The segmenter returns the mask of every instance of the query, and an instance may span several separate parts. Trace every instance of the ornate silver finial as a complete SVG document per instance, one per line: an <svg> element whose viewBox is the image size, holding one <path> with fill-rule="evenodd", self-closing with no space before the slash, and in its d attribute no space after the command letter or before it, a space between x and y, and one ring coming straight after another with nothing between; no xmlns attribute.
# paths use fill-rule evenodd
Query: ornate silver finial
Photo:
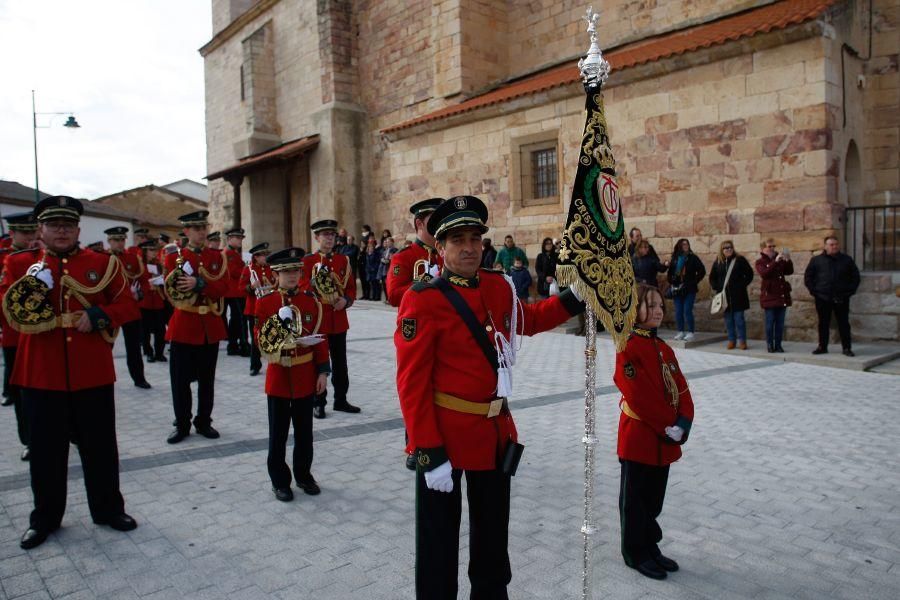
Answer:
<svg viewBox="0 0 900 600"><path fill-rule="evenodd" d="M610 65L603 57L597 41L596 26L599 19L599 14L594 12L590 6L586 12L584 19L588 24L587 31L590 35L591 44L586 57L580 60L578 64L584 84L588 86L602 86L608 78L610 70Z"/></svg>

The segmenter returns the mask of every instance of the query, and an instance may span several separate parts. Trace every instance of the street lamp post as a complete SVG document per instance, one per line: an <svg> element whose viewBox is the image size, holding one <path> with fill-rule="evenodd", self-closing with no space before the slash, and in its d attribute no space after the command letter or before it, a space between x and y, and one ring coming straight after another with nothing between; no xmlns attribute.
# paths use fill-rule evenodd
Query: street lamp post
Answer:
<svg viewBox="0 0 900 600"><path fill-rule="evenodd" d="M35 203L37 204L40 200L38 166L38 158L36 130L39 128L49 128L51 125L42 126L38 126L37 121L37 115L69 115L63 126L72 129L81 128L71 111L57 112L37 112L35 104L35 93L32 89L33 125L34 154L35 174Z"/></svg>

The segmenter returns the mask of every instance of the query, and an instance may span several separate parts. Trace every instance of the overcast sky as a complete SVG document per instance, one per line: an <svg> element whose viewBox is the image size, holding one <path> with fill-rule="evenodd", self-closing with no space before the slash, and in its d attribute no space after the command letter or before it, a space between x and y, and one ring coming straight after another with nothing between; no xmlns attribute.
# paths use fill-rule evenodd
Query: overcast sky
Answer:
<svg viewBox="0 0 900 600"><path fill-rule="evenodd" d="M36 90L37 111L72 111L82 128L72 131L62 126L66 116L38 116L38 125L51 127L37 130L40 186L44 192L92 198L152 183L161 185L185 178L202 181L205 171L204 97L203 61L197 50L211 38L210 0L0 0L0 178L34 186L31 90Z"/></svg>

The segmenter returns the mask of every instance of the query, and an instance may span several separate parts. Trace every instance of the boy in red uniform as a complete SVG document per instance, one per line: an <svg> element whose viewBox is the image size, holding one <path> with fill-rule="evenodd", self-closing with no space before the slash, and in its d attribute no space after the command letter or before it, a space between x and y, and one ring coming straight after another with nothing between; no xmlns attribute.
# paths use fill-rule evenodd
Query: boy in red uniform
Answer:
<svg viewBox="0 0 900 600"><path fill-rule="evenodd" d="M114 386L115 374L112 353L113 329L137 317L137 308L117 260L107 254L78 248L79 222L84 209L80 201L66 196L49 196L34 207L44 248L25 250L9 257L0 287L5 315L20 335L11 383L20 387L30 426L30 470L34 504L29 527L19 543L26 550L42 544L49 534L60 527L66 504L68 454L71 439L77 443L82 463L90 513L93 521L124 532L136 528L136 521L124 512L124 501L119 488L119 468L115 424Z"/></svg>
<svg viewBox="0 0 900 600"><path fill-rule="evenodd" d="M687 383L672 349L655 334L664 314L664 301L657 288L639 284L637 324L623 351L617 354L614 381L622 393L618 441L618 454L621 465L620 493L619 502L622 541L621 548L625 563L649 578L666 579L667 573L679 570L678 563L662 554L658 545L663 536L657 520L662 509L670 464L680 459L682 446L687 440L694 414L693 402Z"/></svg>
<svg viewBox="0 0 900 600"><path fill-rule="evenodd" d="M166 442L173 444L180 442L190 433L192 404L191 381L197 379L198 407L193 422L196 431L203 436L212 439L220 438L220 434L211 424L211 414L214 402L214 384L219 342L227 337L222 318L222 298L228 289L230 282L221 252L206 248L207 222L208 210L191 213L179 217L187 243L181 248L169 246L166 258L166 293L174 309L166 334L166 340L170 342L170 376L176 425Z"/></svg>
<svg viewBox="0 0 900 600"><path fill-rule="evenodd" d="M348 402L349 379L346 355L346 340L349 323L346 311L356 299L356 280L346 255L333 253L337 231L337 221L326 219L313 223L311 227L319 247L318 252L306 256L303 261L303 288L313 291L323 306L323 322L320 332L327 334L332 366L331 380L334 392L333 410L351 413L359 413L361 409ZM326 417L327 391L323 390L317 396L314 417L321 419Z"/></svg>
<svg viewBox="0 0 900 600"><path fill-rule="evenodd" d="M140 282L142 293L142 297L138 304L142 317L142 328L144 352L147 357L147 362L168 362L165 353L165 293L163 287L162 271L157 262L156 254L157 246L156 241L148 240L141 243L139 248L144 254L145 270Z"/></svg>
<svg viewBox="0 0 900 600"><path fill-rule="evenodd" d="M229 286L225 296L225 304L227 311L227 319L226 324L228 335L228 343L226 349L228 355L250 356L251 352L248 340L249 331L246 319L245 293L240 281L245 265L242 254L242 243L246 232L241 228L234 228L226 231L226 247L222 252L227 264Z"/></svg>
<svg viewBox="0 0 900 600"><path fill-rule="evenodd" d="M238 285L244 295L244 316L248 330L252 332L256 329L255 312L258 294L261 298L270 293L276 282L272 270L267 264L266 258L269 253L269 242L261 242L250 249L251 259L248 265L244 265ZM251 334L250 365L250 375L255 376L259 374L262 364L258 345L255 336Z"/></svg>
<svg viewBox="0 0 900 600"><path fill-rule="evenodd" d="M322 320L323 308L313 293L297 288L301 276L304 251L300 248L287 248L269 256L268 261L278 280L277 291L260 298L256 303L256 323L255 336L266 354L267 365L265 390L268 401L269 435L268 470L275 496L280 501L292 501L291 471L285 462L285 450L290 424L294 427L293 472L298 486L308 495L320 494L320 489L310 471L313 458L312 412L315 394L324 391L330 370L327 340L322 336L317 336Z"/></svg>
<svg viewBox="0 0 900 600"><path fill-rule="evenodd" d="M434 247L435 241L432 235L428 233L427 226L428 221L433 212L444 200L443 198L432 198L413 204L409 209L414 218L414 225L417 237L413 244L395 253L391 260L386 280L386 296L391 306L398 307L405 292L415 283L422 280L427 281L438 274L443 262Z"/></svg>
<svg viewBox="0 0 900 600"><path fill-rule="evenodd" d="M143 292L140 288L140 279L145 274L145 269L142 255L125 250L128 227L113 227L103 231L107 236L109 251L120 263L122 267L122 272L131 289L132 296L137 303L142 297ZM132 321L122 324L121 329L125 344L127 368L135 386L144 389L150 389L151 385L145 380L144 367L141 351L142 335L140 312L138 311L137 318Z"/></svg>
<svg viewBox="0 0 900 600"><path fill-rule="evenodd" d="M497 334L515 349L514 335L532 335L554 328L585 309L572 290L534 304L516 304L509 280L501 273L480 269L482 250L481 240L488 214L485 204L474 196L459 196L443 202L430 217L428 227L445 262L440 277L413 285L402 299L394 338L397 354L397 388L409 440L408 450L417 456L416 497L416 598L434 600L457 597L461 506L460 482L465 472L469 505L470 543L469 574L472 598L506 599L511 573L508 551L508 527L510 503L510 482L521 447L517 442L517 431L505 399L512 384L498 369Z"/></svg>

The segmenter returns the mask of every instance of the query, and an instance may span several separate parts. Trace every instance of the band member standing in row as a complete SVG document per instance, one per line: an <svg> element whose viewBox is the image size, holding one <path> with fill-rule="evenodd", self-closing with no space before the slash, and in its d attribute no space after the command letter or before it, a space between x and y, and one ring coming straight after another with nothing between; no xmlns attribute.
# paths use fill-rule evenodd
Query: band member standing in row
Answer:
<svg viewBox="0 0 900 600"><path fill-rule="evenodd" d="M3 406L13 405L17 424L17 433L23 448L21 455L22 460L29 460L30 453L29 446L29 431L26 411L18 386L9 384L14 364L19 338L18 332L10 325L0 310L0 324L2 324L2 345L4 361L3 382L4 397ZM0 274L4 270L7 257L12 254L35 247L37 234L37 222L32 211L22 213L11 214L5 217L10 233L10 245L4 247L0 253Z"/></svg>
<svg viewBox="0 0 900 600"><path fill-rule="evenodd" d="M244 266L238 284L244 295L244 316L248 330L253 332L256 326L255 313L257 299L270 293L276 282L271 269L267 264L267 256L269 252L269 242L263 242L254 246L250 249L251 259L248 264ZM250 366L250 376L258 375L262 367L260 352L255 336L251 335Z"/></svg>
<svg viewBox="0 0 900 600"><path fill-rule="evenodd" d="M144 353L147 357L147 362L168 362L165 353L165 293L163 287L164 280L159 266L156 261L156 254L157 246L156 242L149 240L141 243L141 249L144 255L145 272L140 281L143 297L138 303L142 318L142 328Z"/></svg>
<svg viewBox="0 0 900 600"><path fill-rule="evenodd" d="M81 458L90 513L94 522L122 531L134 530L138 523L124 512L124 501L119 488L119 469L115 422L113 343L116 327L137 318L137 308L117 260L108 255L78 248L79 222L84 209L80 201L66 196L49 196L37 204L34 212L40 224L39 234L45 248L19 252L8 259L0 290L3 294L3 310L11 325L21 334L11 383L20 386L31 429L30 475L34 501L29 528L19 542L24 550L36 547L61 525L66 503L69 440L76 442Z"/></svg>
<svg viewBox="0 0 900 600"><path fill-rule="evenodd" d="M114 227L105 230L109 247L109 252L121 263L123 275L128 283L135 302L139 302L143 296L143 292L140 281L145 272L144 263L141 255L126 251L125 247L128 227ZM140 313L138 311L137 318L121 325L121 329L125 344L126 356L126 362L129 374L135 386L144 389L150 389L151 385L146 381L142 356L142 333Z"/></svg>
<svg viewBox="0 0 900 600"><path fill-rule="evenodd" d="M510 502L510 481L523 448L517 441L516 428L506 402L512 382L497 365L514 359L515 335L531 335L554 328L585 309L572 290L534 304L517 303L509 280L500 273L481 269L482 235L487 229L488 208L476 197L462 196L449 199L438 207L428 220L428 230L435 238L444 263L440 278L415 284L401 301L394 338L397 354L397 388L409 440L408 451L414 451L417 457L416 496L416 596L421 600L457 598L462 474L466 475L470 530L469 574L472 598L506 599L511 575L507 543ZM504 346L498 348L498 336L503 336Z"/></svg>
<svg viewBox="0 0 900 600"><path fill-rule="evenodd" d="M303 261L303 285L312 290L323 305L323 321L321 332L327 334L332 366L331 380L334 393L333 410L351 413L359 413L361 409L348 402L349 379L346 355L346 340L349 323L346 311L356 299L356 282L346 255L333 253L337 230L337 221L327 219L314 222L311 227L319 247L317 253L307 255ZM326 417L327 390L317 393L314 417L321 419Z"/></svg>
<svg viewBox="0 0 900 600"><path fill-rule="evenodd" d="M217 250L221 249L221 231L215 231L207 234L207 245L210 249Z"/></svg>
<svg viewBox="0 0 900 600"><path fill-rule="evenodd" d="M285 462L286 444L291 422L294 428L293 473L297 484L306 494L315 495L321 492L311 472L313 453L312 413L315 394L325 390L327 375L330 371L327 340L318 335L323 316L323 308L311 291L301 291L298 286L302 272L303 248L287 248L269 256L269 264L277 277L277 291L260 298L256 303L257 341L268 362L265 387L268 404L269 434L268 470L275 496L280 501L292 501L291 471Z"/></svg>
<svg viewBox="0 0 900 600"><path fill-rule="evenodd" d="M227 337L221 317L223 297L230 283L222 253L205 247L208 223L208 211L203 210L178 217L188 242L185 248L171 247L166 259L165 292L175 310L169 323L165 339L171 343L170 356L170 375L176 426L166 441L171 444L179 443L190 433L192 405L191 381L198 380L198 405L193 424L198 434L211 439L219 438L220 434L212 425L211 415L214 403L214 384L219 342Z"/></svg>
<svg viewBox="0 0 900 600"><path fill-rule="evenodd" d="M242 254L242 243L245 236L245 231L239 227L226 231L226 247L223 253L227 264L229 287L225 297L225 303L228 313L227 327L228 333L227 355L250 356L251 352L248 340L248 325L245 318L245 292L240 283L242 272L245 266Z"/></svg>

